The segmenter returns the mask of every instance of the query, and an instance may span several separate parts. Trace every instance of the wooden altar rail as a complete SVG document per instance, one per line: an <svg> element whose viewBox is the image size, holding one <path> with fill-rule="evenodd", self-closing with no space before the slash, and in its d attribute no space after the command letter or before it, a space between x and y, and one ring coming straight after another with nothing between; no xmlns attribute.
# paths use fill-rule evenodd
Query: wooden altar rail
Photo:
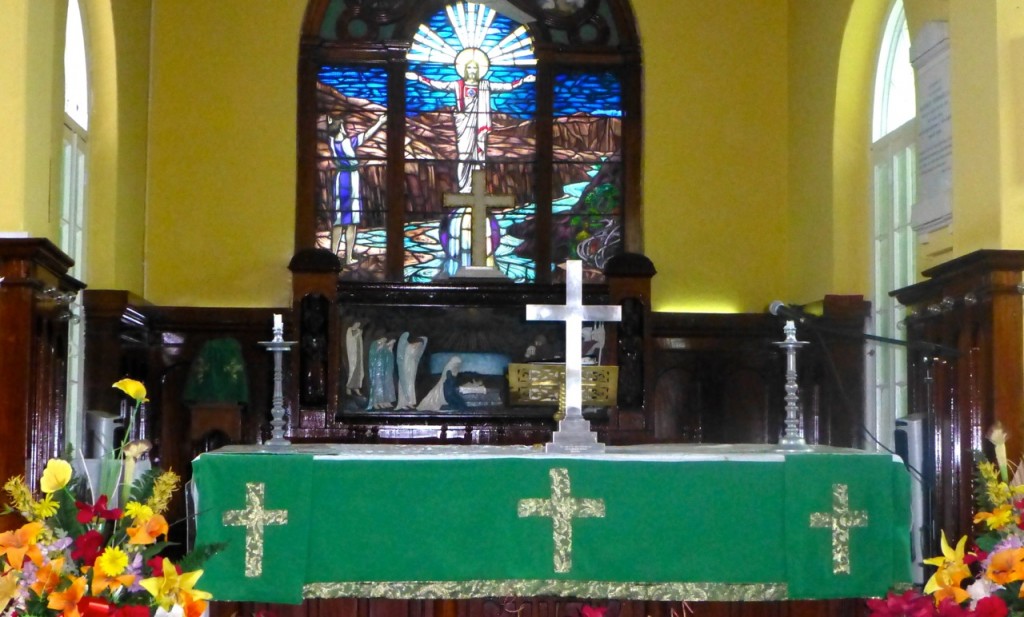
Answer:
<svg viewBox="0 0 1024 617"><path fill-rule="evenodd" d="M4 438L0 451L0 482L16 474L38 479L47 459L62 452L67 372L68 324L72 315L70 304L83 285L66 273L74 262L46 239L0 239L0 343L0 435ZM0 519L0 530L4 529L4 522Z"/></svg>
<svg viewBox="0 0 1024 617"><path fill-rule="evenodd" d="M918 351L909 352L909 410L927 417L926 470L922 470L930 490L926 520L933 522L928 532L931 546L925 549L926 554L937 554L942 529L951 540L972 532L972 498L973 452L983 450L991 456L991 448L984 436L997 420L1009 431L1008 453L1011 460L1020 461L1024 439L1024 416L1022 412L1022 373L1024 366L1024 330L1022 326L1021 273L1024 268L1024 251L980 250L922 272L927 280L892 293L908 310L906 324L908 341L939 344L955 350L956 355Z"/></svg>

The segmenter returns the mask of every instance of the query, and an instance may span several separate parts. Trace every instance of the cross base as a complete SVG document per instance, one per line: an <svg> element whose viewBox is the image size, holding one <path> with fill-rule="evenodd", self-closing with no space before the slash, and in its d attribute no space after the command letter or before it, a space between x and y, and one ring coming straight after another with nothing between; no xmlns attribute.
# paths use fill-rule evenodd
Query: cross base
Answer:
<svg viewBox="0 0 1024 617"><path fill-rule="evenodd" d="M508 280L508 276L496 268L487 266L469 266L461 265L451 278L490 278Z"/></svg>
<svg viewBox="0 0 1024 617"><path fill-rule="evenodd" d="M560 421L558 430L553 433L551 442L545 445L545 453L564 453L569 454L592 453L605 452L605 445L597 440L597 434L591 429L589 421L582 417L582 412L578 409L568 409L565 418Z"/></svg>

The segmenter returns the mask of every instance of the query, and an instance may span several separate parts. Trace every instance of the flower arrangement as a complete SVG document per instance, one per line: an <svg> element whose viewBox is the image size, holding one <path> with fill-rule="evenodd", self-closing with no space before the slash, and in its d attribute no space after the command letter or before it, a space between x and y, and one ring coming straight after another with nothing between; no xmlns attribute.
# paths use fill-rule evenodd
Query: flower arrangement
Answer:
<svg viewBox="0 0 1024 617"><path fill-rule="evenodd" d="M148 470L135 480L135 464L150 447L147 441L129 441L134 420L147 396L143 383L128 378L113 384L135 401L125 439L108 458L116 464L100 474L98 491L90 490L91 479L77 477L69 461L52 458L45 467L39 486L42 497L35 496L23 477L15 476L2 486L9 502L2 514L18 513L26 522L18 528L0 534L0 617L148 617L152 616L199 617L205 610L210 594L194 588L203 571L195 568L211 552L207 550L196 551L176 563L161 553L171 544L165 540L170 526L163 516L181 479L172 471ZM113 507L119 486L121 507Z"/></svg>
<svg viewBox="0 0 1024 617"><path fill-rule="evenodd" d="M968 550L966 535L954 547L949 544L943 531L941 538L942 555L923 561L937 568L925 585L922 592L912 589L900 594L890 593L886 598L867 601L872 614L878 617L910 616L915 617L958 617L972 615L991 617L1024 616L1024 495L1024 466L1018 466L1011 477L1006 451L1007 434L998 424L987 436L995 447L996 461L979 460L976 465L975 494L977 509L973 522L981 527L974 545Z"/></svg>

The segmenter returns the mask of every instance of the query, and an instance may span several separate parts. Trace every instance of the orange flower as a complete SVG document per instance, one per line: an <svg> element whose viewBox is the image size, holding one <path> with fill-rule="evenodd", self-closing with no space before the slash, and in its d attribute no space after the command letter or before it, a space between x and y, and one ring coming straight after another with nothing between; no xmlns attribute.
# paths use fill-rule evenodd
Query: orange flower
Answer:
<svg viewBox="0 0 1024 617"><path fill-rule="evenodd" d="M986 574L987 578L1000 585L1005 585L1011 582L1024 579L1024 548L1004 549L992 555Z"/></svg>
<svg viewBox="0 0 1024 617"><path fill-rule="evenodd" d="M207 609L207 601L194 597L192 593L183 591L180 595L179 599L184 609L184 617L201 617Z"/></svg>
<svg viewBox="0 0 1024 617"><path fill-rule="evenodd" d="M153 544L159 536L168 534L168 525L164 517L158 514L154 514L153 516L133 527L127 529L130 544L143 545Z"/></svg>
<svg viewBox="0 0 1024 617"><path fill-rule="evenodd" d="M77 577L72 580L72 584L64 590L51 593L47 605L51 609L61 611L64 617L80 617L78 606L85 593L86 583L85 577Z"/></svg>
<svg viewBox="0 0 1024 617"><path fill-rule="evenodd" d="M36 541L44 525L40 522L32 522L24 525L17 530L0 533L0 556L6 556L11 567L20 570L24 562L26 555L37 565L42 565L42 553Z"/></svg>
<svg viewBox="0 0 1024 617"><path fill-rule="evenodd" d="M61 574L63 567L63 558L57 558L50 562L39 568L36 580L30 587L38 596L42 596L55 590L61 580Z"/></svg>
<svg viewBox="0 0 1024 617"><path fill-rule="evenodd" d="M86 567L85 572L91 569L92 573L92 582L90 588L90 593L94 596L98 596L104 591L108 589L115 591L122 587L130 587L135 581L136 577L131 574L122 574L117 576L111 577L106 576L100 568L90 568Z"/></svg>

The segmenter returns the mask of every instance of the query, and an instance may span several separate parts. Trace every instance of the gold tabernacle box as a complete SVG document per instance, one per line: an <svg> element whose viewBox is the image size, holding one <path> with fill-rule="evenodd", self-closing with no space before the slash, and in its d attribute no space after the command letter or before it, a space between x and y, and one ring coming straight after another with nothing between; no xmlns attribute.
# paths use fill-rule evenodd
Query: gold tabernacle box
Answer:
<svg viewBox="0 0 1024 617"><path fill-rule="evenodd" d="M564 381L564 364L516 364L508 364L509 397L511 405L550 405L559 403L559 393ZM583 388L582 397L584 405L600 407L614 406L617 396L618 366L583 366L582 371Z"/></svg>

